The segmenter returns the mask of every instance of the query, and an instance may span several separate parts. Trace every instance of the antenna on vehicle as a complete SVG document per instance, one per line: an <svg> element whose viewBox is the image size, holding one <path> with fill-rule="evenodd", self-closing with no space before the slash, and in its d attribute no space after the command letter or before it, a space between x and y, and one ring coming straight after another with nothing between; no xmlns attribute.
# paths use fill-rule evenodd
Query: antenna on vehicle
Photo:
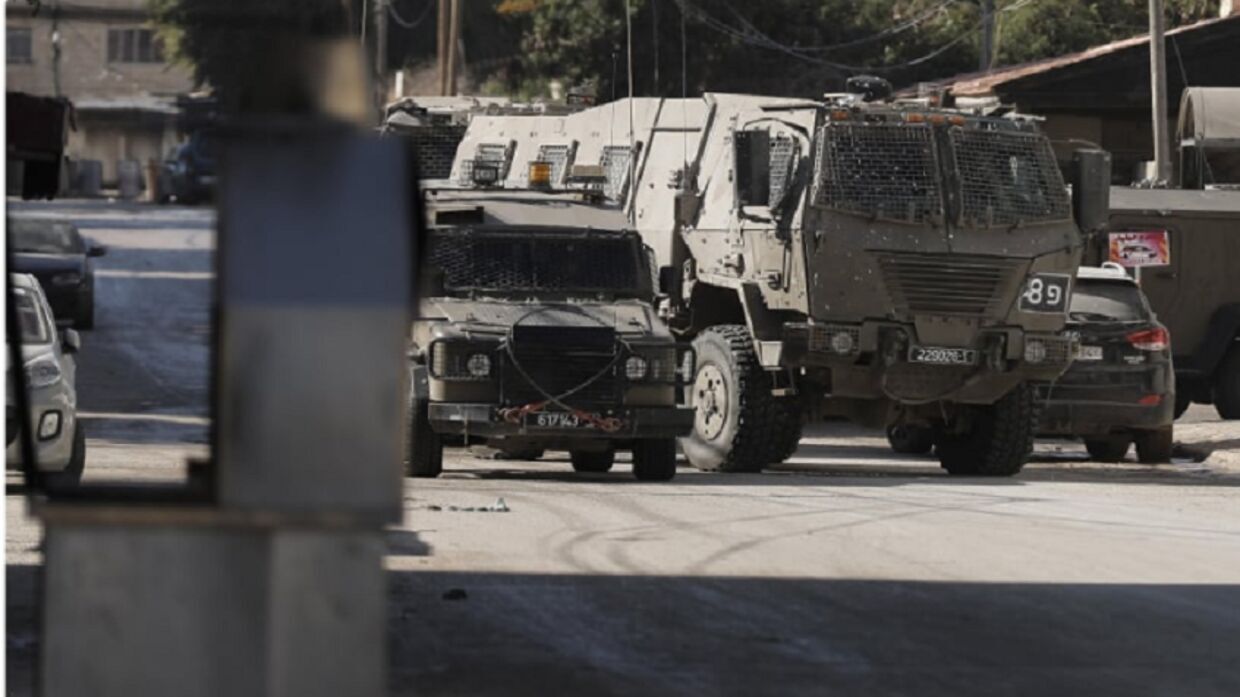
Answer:
<svg viewBox="0 0 1240 697"><path fill-rule="evenodd" d="M633 204L636 195L634 133L634 95L633 72L631 0L625 0L626 18L628 90L629 94L629 154L628 158L629 172L626 189L629 223L635 226L635 208Z"/></svg>

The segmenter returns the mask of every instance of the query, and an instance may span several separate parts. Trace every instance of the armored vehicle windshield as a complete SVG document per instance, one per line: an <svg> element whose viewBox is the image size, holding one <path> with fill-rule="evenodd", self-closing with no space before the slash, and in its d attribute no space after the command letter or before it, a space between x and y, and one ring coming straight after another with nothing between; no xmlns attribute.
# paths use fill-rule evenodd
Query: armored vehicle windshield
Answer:
<svg viewBox="0 0 1240 697"><path fill-rule="evenodd" d="M504 229L442 229L431 232L428 250L429 268L441 275L440 287L448 294L566 295L585 294L648 299L652 295L650 271L638 237L632 233L601 232L508 226Z"/></svg>
<svg viewBox="0 0 1240 697"><path fill-rule="evenodd" d="M830 122L820 132L815 204L838 211L915 224L945 222L967 227L1010 226L1034 222L1070 220L1071 211L1066 190L1049 142L1042 136L1013 129L989 130L973 127L952 126L945 129L932 126L894 123L864 123Z"/></svg>

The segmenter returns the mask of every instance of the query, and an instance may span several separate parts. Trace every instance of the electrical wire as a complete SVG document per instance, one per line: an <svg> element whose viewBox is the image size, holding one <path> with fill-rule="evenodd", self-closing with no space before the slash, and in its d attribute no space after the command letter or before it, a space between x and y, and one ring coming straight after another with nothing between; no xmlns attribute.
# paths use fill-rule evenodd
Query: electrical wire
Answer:
<svg viewBox="0 0 1240 697"><path fill-rule="evenodd" d="M928 53L910 60L895 64L880 66L859 66L831 61L805 54L801 49L780 43L764 34L748 21L740 18L748 30L744 31L714 17L694 5L688 0L675 0L683 13L692 15L696 21L713 30L746 44L777 51L811 64L822 66L845 72L890 72L916 66L934 59L972 36L981 26L981 22L976 23L969 31L963 32L952 40ZM1017 10L1034 0L1017 0L1011 4L997 10L995 14Z"/></svg>
<svg viewBox="0 0 1240 697"><path fill-rule="evenodd" d="M436 5L436 0L429 0L422 11L415 20L410 21L400 15L395 6L395 0L389 0L386 4L389 15L400 27L407 29L413 29L420 25L426 18L429 14L430 10Z"/></svg>

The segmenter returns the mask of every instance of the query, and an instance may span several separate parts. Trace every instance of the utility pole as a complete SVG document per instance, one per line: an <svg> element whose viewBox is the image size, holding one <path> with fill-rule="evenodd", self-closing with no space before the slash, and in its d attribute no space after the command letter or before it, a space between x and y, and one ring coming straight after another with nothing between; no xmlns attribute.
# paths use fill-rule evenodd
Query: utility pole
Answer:
<svg viewBox="0 0 1240 697"><path fill-rule="evenodd" d="M1167 86L1165 48L1165 26L1162 0L1149 0L1150 52L1150 65L1154 153L1157 184L1166 185L1171 179L1171 168L1168 117Z"/></svg>
<svg viewBox="0 0 1240 697"><path fill-rule="evenodd" d="M450 19L449 36L447 48L447 75L446 79L447 87L446 95L453 96L457 93L457 76L458 48L460 40L461 19L460 0L450 0Z"/></svg>
<svg viewBox="0 0 1240 697"><path fill-rule="evenodd" d="M991 67L994 50L995 16L995 5L994 0L982 0L981 4L982 16L982 25L981 48L978 68L982 71L988 71Z"/></svg>
<svg viewBox="0 0 1240 697"><path fill-rule="evenodd" d="M387 62L388 42L388 9L387 4L389 0L375 0L374 5L375 37L375 67L377 78L384 101L386 101L387 91L387 77L388 66Z"/></svg>
<svg viewBox="0 0 1240 697"><path fill-rule="evenodd" d="M449 32L449 11L448 0L437 0L437 61L439 92L441 96L447 95L448 91L447 71Z"/></svg>

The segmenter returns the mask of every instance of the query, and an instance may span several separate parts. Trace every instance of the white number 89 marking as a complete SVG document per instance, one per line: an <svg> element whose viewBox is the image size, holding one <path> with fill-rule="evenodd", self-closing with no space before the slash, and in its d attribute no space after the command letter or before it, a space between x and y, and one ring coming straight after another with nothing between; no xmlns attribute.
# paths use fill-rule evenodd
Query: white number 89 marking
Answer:
<svg viewBox="0 0 1240 697"><path fill-rule="evenodd" d="M1047 283L1040 278L1033 278L1029 282L1024 295L1026 300L1033 305L1057 306L1062 302L1064 289L1059 285L1052 283Z"/></svg>

